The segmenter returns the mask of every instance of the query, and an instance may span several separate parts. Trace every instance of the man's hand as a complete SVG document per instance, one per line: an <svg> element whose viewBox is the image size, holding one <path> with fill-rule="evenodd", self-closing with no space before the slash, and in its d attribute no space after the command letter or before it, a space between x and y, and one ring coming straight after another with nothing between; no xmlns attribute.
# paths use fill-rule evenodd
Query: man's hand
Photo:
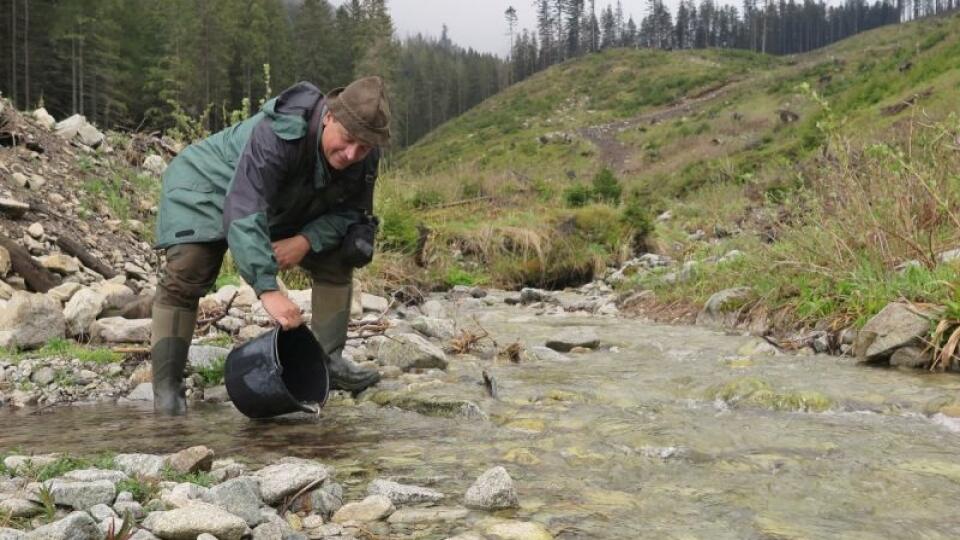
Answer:
<svg viewBox="0 0 960 540"><path fill-rule="evenodd" d="M268 291L261 294L260 300L264 308L270 315L285 331L300 326L303 322L300 308L294 303L283 293L279 291Z"/></svg>
<svg viewBox="0 0 960 540"><path fill-rule="evenodd" d="M289 269L299 264L302 259L310 251L310 245L308 240L303 235L295 235L295 236L277 241L272 243L273 250L281 270Z"/></svg>

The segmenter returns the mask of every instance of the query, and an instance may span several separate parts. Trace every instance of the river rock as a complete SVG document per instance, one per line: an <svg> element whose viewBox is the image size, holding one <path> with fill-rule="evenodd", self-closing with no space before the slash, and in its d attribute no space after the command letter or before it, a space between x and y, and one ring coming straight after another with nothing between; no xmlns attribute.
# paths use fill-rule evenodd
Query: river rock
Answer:
<svg viewBox="0 0 960 540"><path fill-rule="evenodd" d="M32 348L42 345L51 339L64 337L66 329L66 324L59 302L43 294L34 294L18 291L12 295L4 309L0 311L0 347Z"/></svg>
<svg viewBox="0 0 960 540"><path fill-rule="evenodd" d="M436 300L429 300L420 305L420 311L424 316L433 318L442 319L449 318L449 314L444 304Z"/></svg>
<svg viewBox="0 0 960 540"><path fill-rule="evenodd" d="M166 540L195 540L199 534L209 533L221 540L239 540L251 532L242 518L233 515L215 505L194 501L188 506L173 510L150 513L142 524L156 535Z"/></svg>
<svg viewBox="0 0 960 540"><path fill-rule="evenodd" d="M86 511L98 522L102 522L107 519L110 518L118 517L117 512L107 504L98 504L91 507Z"/></svg>
<svg viewBox="0 0 960 540"><path fill-rule="evenodd" d="M600 342L598 336L593 328L570 328L562 333L551 338L545 343L546 347L559 352L567 352L576 347L581 347L589 349L594 349L598 347Z"/></svg>
<svg viewBox="0 0 960 540"><path fill-rule="evenodd" d="M49 366L43 366L33 372L30 376L30 380L37 385L42 387L48 385L54 381L57 375L55 370Z"/></svg>
<svg viewBox="0 0 960 540"><path fill-rule="evenodd" d="M859 333L854 344L854 350L857 357L865 361L873 361L884 360L890 357L895 350L910 345L917 344L929 333L930 323L926 312L917 307L912 307L906 303L894 302L889 304L879 313L867 322Z"/></svg>
<svg viewBox="0 0 960 540"><path fill-rule="evenodd" d="M386 496L380 495L371 495L359 502L349 503L340 508L331 518L334 523L343 523L352 521L361 522L368 522L377 521L385 518L392 514L395 510L393 503Z"/></svg>
<svg viewBox="0 0 960 540"><path fill-rule="evenodd" d="M57 505L72 507L77 510L85 510L97 504L112 504L116 495L116 490L114 484L107 480L100 480L92 482L83 482L58 479L54 479L43 483L50 491Z"/></svg>
<svg viewBox="0 0 960 540"><path fill-rule="evenodd" d="M41 240L44 236L45 231L43 225L38 222L34 222L27 228L27 232L30 237L36 240Z"/></svg>
<svg viewBox="0 0 960 540"><path fill-rule="evenodd" d="M132 391L127 394L126 399L132 401L148 401L152 402L154 398L153 390L151 382L143 382L136 385Z"/></svg>
<svg viewBox="0 0 960 540"><path fill-rule="evenodd" d="M379 336L368 343L375 349L374 354L380 364L387 366L391 365L399 367L405 371L416 368L427 369L434 368L447 369L447 360L444 352L421 336L414 334L399 334L390 338Z"/></svg>
<svg viewBox="0 0 960 540"><path fill-rule="evenodd" d="M389 307L389 300L386 298L366 293L361 293L361 304L363 311L367 311L379 313L383 313L387 311Z"/></svg>
<svg viewBox="0 0 960 540"><path fill-rule="evenodd" d="M343 506L343 491L341 486L334 482L324 482L323 487L310 493L311 508L318 514L327 519L340 508Z"/></svg>
<svg viewBox="0 0 960 540"><path fill-rule="evenodd" d="M448 507L436 506L427 508L402 508L391 514L387 521L394 524L411 524L445 522L450 522L462 520L469 515L469 510L462 507Z"/></svg>
<svg viewBox="0 0 960 540"><path fill-rule="evenodd" d="M261 499L259 484L255 478L248 476L228 480L213 487L201 498L206 502L217 505L234 515L241 517L250 527L254 527L264 520L260 510L263 503Z"/></svg>
<svg viewBox="0 0 960 540"><path fill-rule="evenodd" d="M519 506L518 495L511 478L504 467L498 466L484 472L467 491L465 497L466 506L490 510L506 508L514 508Z"/></svg>
<svg viewBox="0 0 960 540"><path fill-rule="evenodd" d="M444 496L443 494L434 490L417 486L401 484L396 482L380 479L376 479L368 486L367 495L382 495L387 497L396 506L426 503L434 503L440 501Z"/></svg>
<svg viewBox="0 0 960 540"><path fill-rule="evenodd" d="M139 502L131 500L129 501L118 501L113 504L113 510L121 517L129 513L134 519L140 520L147 515L143 507Z"/></svg>
<svg viewBox="0 0 960 540"><path fill-rule="evenodd" d="M31 468L41 468L54 463L58 460L58 456L52 455L47 456L45 455L30 456L14 454L4 458L3 463L6 468L15 474L22 475L26 474Z"/></svg>
<svg viewBox="0 0 960 540"><path fill-rule="evenodd" d="M329 477L332 471L325 465L309 460L293 458L284 458L281 462L263 468L256 472L255 476L260 482L261 496L265 502L272 505L278 502L284 497L298 491L310 483L322 481Z"/></svg>
<svg viewBox="0 0 960 540"><path fill-rule="evenodd" d="M87 334L90 327L102 310L106 300L103 295L93 289L83 288L75 293L68 301L63 311L68 333L72 336Z"/></svg>
<svg viewBox="0 0 960 540"><path fill-rule="evenodd" d="M890 365L895 367L918 368L923 368L929 365L932 361L932 356L929 350L923 346L909 345L911 346L902 347L893 352L890 358Z"/></svg>
<svg viewBox="0 0 960 540"><path fill-rule="evenodd" d="M547 362L560 362L569 360L568 357L546 346L534 346L525 350L523 354L529 360Z"/></svg>
<svg viewBox="0 0 960 540"><path fill-rule="evenodd" d="M11 258L9 252L6 248L0 246L0 278L5 277L9 272L12 266Z"/></svg>
<svg viewBox="0 0 960 540"><path fill-rule="evenodd" d="M429 338L448 339L454 337L456 331L454 322L449 319L444 319L422 316L414 319L411 323L412 328Z"/></svg>
<svg viewBox="0 0 960 540"><path fill-rule="evenodd" d="M67 303L77 292L83 288L81 284L74 282L65 282L49 290L46 294L57 300L62 304Z"/></svg>
<svg viewBox="0 0 960 540"><path fill-rule="evenodd" d="M76 469L66 473L61 477L66 480L80 482L86 482L109 481L114 485L130 477L122 471L107 469Z"/></svg>
<svg viewBox="0 0 960 540"><path fill-rule="evenodd" d="M194 473L200 471L210 471L213 460L214 451L205 446L194 446L167 456L166 461L167 466L179 473Z"/></svg>
<svg viewBox="0 0 960 540"><path fill-rule="evenodd" d="M101 282L97 287L97 291L101 293L105 298L104 310L121 310L136 299L136 295L133 290L122 283L117 283L109 281Z"/></svg>
<svg viewBox="0 0 960 540"><path fill-rule="evenodd" d="M230 350L222 347L202 345L193 345L189 347L188 360L190 367L196 370L201 369L209 369L213 367L217 361L225 360Z"/></svg>
<svg viewBox="0 0 960 540"><path fill-rule="evenodd" d="M4 281L0 280L0 302L2 302L2 305L0 305L3 309L6 309L6 301L10 299L16 291L14 288L9 285Z"/></svg>
<svg viewBox="0 0 960 540"><path fill-rule="evenodd" d="M49 130L55 129L56 121L52 115L43 107L40 107L32 112L32 115L39 125Z"/></svg>
<svg viewBox="0 0 960 540"><path fill-rule="evenodd" d="M746 287L726 289L713 294L707 301L703 309L697 316L696 324L701 326L716 327L735 327L739 318L739 311L753 296L752 288Z"/></svg>
<svg viewBox="0 0 960 540"><path fill-rule="evenodd" d="M455 536L446 538L445 540L487 540L487 537L478 533L471 531L461 533Z"/></svg>
<svg viewBox="0 0 960 540"><path fill-rule="evenodd" d="M145 343L150 342L152 319L126 319L122 317L108 317L94 321L90 327L90 335L94 340L111 343Z"/></svg>
<svg viewBox="0 0 960 540"><path fill-rule="evenodd" d="M139 528L128 540L162 540L145 529Z"/></svg>
<svg viewBox="0 0 960 540"><path fill-rule="evenodd" d="M55 253L38 258L40 263L47 270L63 275L68 275L76 273L80 270L80 266L76 259L61 253Z"/></svg>
<svg viewBox="0 0 960 540"><path fill-rule="evenodd" d="M540 524L531 522L510 521L506 522L496 522L489 525L484 528L484 533L502 540L552 540L553 536Z"/></svg>
<svg viewBox="0 0 960 540"><path fill-rule="evenodd" d="M30 518L44 513L44 508L39 504L30 500L13 497L6 499L0 498L0 515L5 515L11 518Z"/></svg>
<svg viewBox="0 0 960 540"><path fill-rule="evenodd" d="M118 468L126 473L134 476L159 477L165 464L165 460L163 456L148 454L140 454L132 453L130 454L118 454L114 459L114 463Z"/></svg>
<svg viewBox="0 0 960 540"><path fill-rule="evenodd" d="M97 524L87 512L81 511L75 511L60 520L38 528L28 533L24 538L28 540L102 540L102 533Z"/></svg>

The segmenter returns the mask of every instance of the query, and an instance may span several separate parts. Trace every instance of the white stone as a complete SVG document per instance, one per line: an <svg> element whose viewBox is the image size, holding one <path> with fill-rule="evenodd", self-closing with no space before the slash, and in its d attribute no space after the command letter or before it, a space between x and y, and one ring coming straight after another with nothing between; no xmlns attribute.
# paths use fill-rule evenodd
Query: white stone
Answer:
<svg viewBox="0 0 960 540"><path fill-rule="evenodd" d="M44 234L44 228L41 223L37 222L33 222L27 229L27 233L33 238L39 240L43 238Z"/></svg>
<svg viewBox="0 0 960 540"><path fill-rule="evenodd" d="M163 158L159 155L151 154L145 158L142 167L156 176L161 176L166 169L167 165Z"/></svg>
<svg viewBox="0 0 960 540"><path fill-rule="evenodd" d="M110 317L94 321L89 328L92 339L109 343L145 343L150 342L152 319L126 319L122 317Z"/></svg>
<svg viewBox="0 0 960 540"><path fill-rule="evenodd" d="M0 333L10 332L1 340L7 342L1 346L15 346L21 348L29 348L39 346L54 338L60 338L65 335L66 323L59 302L43 294L34 294L23 292L15 292L9 300L4 310L0 311Z"/></svg>
<svg viewBox="0 0 960 540"><path fill-rule="evenodd" d="M38 258L42 266L51 271L63 275L68 275L76 273L80 270L80 264L76 259L62 253L55 253Z"/></svg>
<svg viewBox="0 0 960 540"><path fill-rule="evenodd" d="M56 126L56 120L45 108L41 107L32 112L34 118L41 126L47 128L45 129L51 130Z"/></svg>

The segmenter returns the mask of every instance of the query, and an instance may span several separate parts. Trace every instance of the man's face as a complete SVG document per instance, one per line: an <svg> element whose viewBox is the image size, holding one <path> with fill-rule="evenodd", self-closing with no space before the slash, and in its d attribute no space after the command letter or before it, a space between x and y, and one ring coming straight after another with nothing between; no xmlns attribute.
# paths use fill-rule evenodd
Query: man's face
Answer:
<svg viewBox="0 0 960 540"><path fill-rule="evenodd" d="M328 111L323 118L324 129L322 133L321 146L324 155L330 166L337 170L342 170L364 159L373 147L355 139Z"/></svg>

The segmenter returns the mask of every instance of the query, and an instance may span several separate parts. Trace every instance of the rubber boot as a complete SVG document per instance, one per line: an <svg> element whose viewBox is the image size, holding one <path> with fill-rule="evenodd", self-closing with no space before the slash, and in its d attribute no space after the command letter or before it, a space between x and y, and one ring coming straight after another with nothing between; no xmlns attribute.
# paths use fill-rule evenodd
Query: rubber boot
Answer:
<svg viewBox="0 0 960 540"><path fill-rule="evenodd" d="M156 413L168 415L184 415L186 410L184 374L188 358L189 348L197 318L197 310L161 305L154 305L152 311L152 345L151 358L153 378L154 408Z"/></svg>
<svg viewBox="0 0 960 540"><path fill-rule="evenodd" d="M314 282L312 290L312 315L311 328L330 360L328 367L332 389L339 389L354 392L359 392L379 381L380 375L378 371L361 367L343 357L342 352L345 345L351 305L352 285L325 285Z"/></svg>

